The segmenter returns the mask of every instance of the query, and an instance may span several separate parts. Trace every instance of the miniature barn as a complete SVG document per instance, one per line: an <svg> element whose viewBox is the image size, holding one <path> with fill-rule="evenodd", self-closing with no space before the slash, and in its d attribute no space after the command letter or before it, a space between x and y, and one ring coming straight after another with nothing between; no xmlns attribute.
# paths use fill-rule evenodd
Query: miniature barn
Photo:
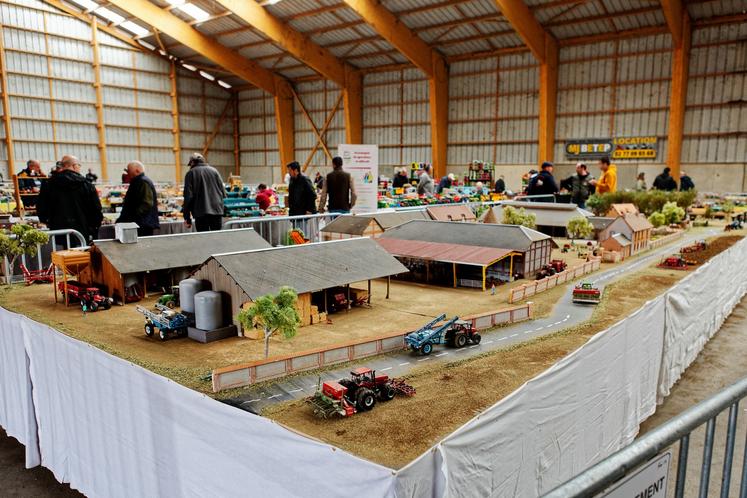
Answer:
<svg viewBox="0 0 747 498"><path fill-rule="evenodd" d="M471 208L465 204L448 204L444 205L435 205L426 207L426 211L430 218L437 221L449 221L472 222L476 222L477 218Z"/></svg>
<svg viewBox="0 0 747 498"><path fill-rule="evenodd" d="M406 268L369 238L355 238L342 240L237 252L213 255L192 273L192 277L210 282L212 290L222 292L229 299L233 322L240 328L237 316L241 308L262 296L277 293L284 285L292 288L298 293L298 307L302 326L315 323L321 313L325 314L342 303L347 309L353 302L365 301L370 304L371 294L371 280L408 272ZM351 289L349 284L368 281L368 289Z"/></svg>
<svg viewBox="0 0 747 498"><path fill-rule="evenodd" d="M123 304L137 300L146 295L149 287L168 287L177 283L213 254L252 249L262 249L272 246L253 230L253 228L224 231L189 233L140 237L133 243L122 243L116 240L96 240L91 244L91 265L81 275L81 282L99 286L104 294Z"/></svg>
<svg viewBox="0 0 747 498"><path fill-rule="evenodd" d="M606 215L609 217L615 218L624 216L628 214L632 214L636 215L639 214L639 211L635 205L631 203L612 203Z"/></svg>
<svg viewBox="0 0 747 498"><path fill-rule="evenodd" d="M516 225L427 221L411 221L386 232L376 240L383 248L396 257L410 269L410 277L416 280L445 285L484 288L492 281L509 281L518 276L529 278L550 261L552 248L556 246L551 237L531 229Z"/></svg>
<svg viewBox="0 0 747 498"><path fill-rule="evenodd" d="M623 260L631 255L632 243L626 236L620 233L615 233L603 241L601 245L605 250L619 252Z"/></svg>
<svg viewBox="0 0 747 498"><path fill-rule="evenodd" d="M648 248L653 227L643 214L627 214L617 218L599 233L598 240L604 249L615 250L607 246L615 246L615 242L605 242L616 234L620 234L626 238L631 244L629 254L630 256Z"/></svg>
<svg viewBox="0 0 747 498"><path fill-rule="evenodd" d="M485 223L502 223L504 206L511 206L518 210L522 208L527 212L535 215L536 230L547 235L558 237L567 237L567 232L566 228L570 219L581 217L589 218L594 214L581 208L574 204L538 202L505 201L498 205L491 207L482 218Z"/></svg>
<svg viewBox="0 0 747 498"><path fill-rule="evenodd" d="M326 241L352 238L357 237L376 237L393 227L411 220L419 219L421 220L430 219L427 213L422 210L415 210L411 211L391 212L382 212L370 214L358 215L344 215L338 217L321 229L322 239Z"/></svg>

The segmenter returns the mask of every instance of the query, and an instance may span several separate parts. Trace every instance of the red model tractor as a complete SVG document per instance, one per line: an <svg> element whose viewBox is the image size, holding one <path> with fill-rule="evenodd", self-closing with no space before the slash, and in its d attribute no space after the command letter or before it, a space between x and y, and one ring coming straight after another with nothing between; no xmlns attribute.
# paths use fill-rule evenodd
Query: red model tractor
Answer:
<svg viewBox="0 0 747 498"><path fill-rule="evenodd" d="M550 261L549 266L553 268L554 271L555 269L555 273L559 273L563 271L567 268L567 264L564 260L555 259Z"/></svg>
<svg viewBox="0 0 747 498"><path fill-rule="evenodd" d="M64 298L65 286L67 286L67 293L68 301L79 301L83 312L94 312L101 308L107 310L111 308L113 301L111 298L103 296L98 287L84 285L74 280L65 282L58 282L58 288Z"/></svg>
<svg viewBox="0 0 747 498"><path fill-rule="evenodd" d="M687 260L681 256L683 255L677 254L666 258L657 266L660 268L672 269L677 270L687 270L689 265L693 265L698 264L694 261Z"/></svg>
<svg viewBox="0 0 747 498"><path fill-rule="evenodd" d="M314 413L320 418L328 418L336 414L345 417L350 416L358 412L372 410L377 401L389 401L398 393L408 396L415 395L415 389L405 383L400 379L391 379L386 375L376 375L373 369L362 367L351 371L351 377L334 382L324 382L314 395L306 400L314 406Z"/></svg>
<svg viewBox="0 0 747 498"><path fill-rule="evenodd" d="M572 294L572 302L586 304L598 304L601 299L601 291L592 282L582 282L574 287Z"/></svg>
<svg viewBox="0 0 747 498"><path fill-rule="evenodd" d="M692 253L701 251L706 249L706 240L700 240L691 245L687 246L681 248L681 253L685 254L686 253Z"/></svg>

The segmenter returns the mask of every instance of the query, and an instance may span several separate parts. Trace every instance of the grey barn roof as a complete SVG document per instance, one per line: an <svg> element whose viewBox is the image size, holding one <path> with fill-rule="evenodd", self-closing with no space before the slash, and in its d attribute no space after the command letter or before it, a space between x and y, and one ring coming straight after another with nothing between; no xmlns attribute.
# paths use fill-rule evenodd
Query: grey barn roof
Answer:
<svg viewBox="0 0 747 498"><path fill-rule="evenodd" d="M322 232L335 233L342 233L352 235L362 235L372 219L376 221L383 230L387 230L393 227L414 219L431 219L424 210L414 210L412 211L389 212L360 215L344 215L338 217L321 229Z"/></svg>
<svg viewBox="0 0 747 498"><path fill-rule="evenodd" d="M594 214L581 208L574 204L534 202L507 201L496 207L507 206L511 206L517 208L524 208L526 212L536 214L536 226L562 227L566 228L570 219L580 217L590 217Z"/></svg>
<svg viewBox="0 0 747 498"><path fill-rule="evenodd" d="M277 293L282 286L291 286L299 294L317 291L347 284L404 273L409 270L370 238L354 238L341 240L215 255L210 258L215 260L247 295L253 300L269 293Z"/></svg>
<svg viewBox="0 0 747 498"><path fill-rule="evenodd" d="M593 225L594 230L603 230L608 227L611 223L615 221L615 218L607 217L599 217L593 216L588 218L589 222Z"/></svg>
<svg viewBox="0 0 747 498"><path fill-rule="evenodd" d="M411 221L383 233L380 238L392 238L404 240L415 240L433 242L505 249L527 252L533 242L548 239L552 240L550 236L522 226L498 224L433 221Z"/></svg>
<svg viewBox="0 0 747 498"><path fill-rule="evenodd" d="M139 237L137 243L124 244L114 240L95 240L92 245L101 252L120 274L125 274L197 266L201 264L213 254L244 250L270 248L270 244L253 230L254 229L242 229Z"/></svg>

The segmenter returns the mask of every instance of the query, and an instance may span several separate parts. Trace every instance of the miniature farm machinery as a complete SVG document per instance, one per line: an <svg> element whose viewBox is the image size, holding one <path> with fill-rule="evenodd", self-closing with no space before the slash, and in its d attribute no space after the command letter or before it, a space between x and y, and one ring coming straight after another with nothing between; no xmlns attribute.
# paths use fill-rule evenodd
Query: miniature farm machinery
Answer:
<svg viewBox="0 0 747 498"><path fill-rule="evenodd" d="M469 342L475 344L479 344L481 340L480 334L476 332L471 323L465 321L455 317L445 321L446 315L442 314L416 331L409 333L405 338L406 345L413 351L418 351L424 355L430 354L434 344L446 344L452 347L460 348L465 346Z"/></svg>
<svg viewBox="0 0 747 498"><path fill-rule="evenodd" d="M328 418L335 415L346 417L356 413L373 409L377 400L388 401L392 399L398 394L412 397L415 393L415 389L400 379L391 379L386 375L376 375L375 371L369 368L362 367L351 371L351 377L334 382L324 382L314 395L306 399L313 407L315 415L321 418Z"/></svg>
<svg viewBox="0 0 747 498"><path fill-rule="evenodd" d="M157 332L159 337L162 341L173 335L182 337L187 335L187 328L194 325L194 320L192 316L182 313L176 312L164 305L156 303L156 311L150 310L141 306L136 306L136 310L145 316L145 322L144 329L146 336L151 337Z"/></svg>
<svg viewBox="0 0 747 498"><path fill-rule="evenodd" d="M706 240L700 240L690 245L681 248L681 253L685 254L688 253L692 253L702 251L706 249Z"/></svg>
<svg viewBox="0 0 747 498"><path fill-rule="evenodd" d="M582 282L574 287L572 294L572 302L577 303L581 303L598 304L601 299L601 291L593 284L589 282Z"/></svg>
<svg viewBox="0 0 747 498"><path fill-rule="evenodd" d="M113 301L111 298L103 296L98 287L87 286L74 280L69 280L66 282L58 282L58 291L64 295L67 288L67 301L79 301L81 308L83 312L94 312L101 308L107 310L111 308Z"/></svg>
<svg viewBox="0 0 747 498"><path fill-rule="evenodd" d="M536 276L536 280L540 280L550 276L554 275L563 271L567 268L567 264L565 261L556 259L557 260L551 260L549 264L545 265L543 268L538 271Z"/></svg>
<svg viewBox="0 0 747 498"><path fill-rule="evenodd" d="M698 264L694 261L685 259L681 254L677 254L666 258L657 266L660 268L672 269L677 270L687 270L689 265L693 265Z"/></svg>
<svg viewBox="0 0 747 498"><path fill-rule="evenodd" d="M170 309L174 309L179 303L179 285L175 285L171 287L171 293L165 293L159 298L158 303L167 307Z"/></svg>

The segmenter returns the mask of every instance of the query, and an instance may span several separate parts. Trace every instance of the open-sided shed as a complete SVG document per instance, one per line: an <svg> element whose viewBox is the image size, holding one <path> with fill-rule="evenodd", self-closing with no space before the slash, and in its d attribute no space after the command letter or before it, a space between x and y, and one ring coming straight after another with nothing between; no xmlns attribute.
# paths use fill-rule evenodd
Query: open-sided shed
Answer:
<svg viewBox="0 0 747 498"><path fill-rule="evenodd" d="M236 318L241 307L264 295L277 293L283 285L293 288L299 296L299 309L303 326L309 323L313 293L323 308L327 290L339 287L347 287L351 284L399 274L407 272L406 268L368 237L342 240L213 255L192 273L194 278L210 281L212 290L223 292L229 297L234 323L240 326Z"/></svg>

